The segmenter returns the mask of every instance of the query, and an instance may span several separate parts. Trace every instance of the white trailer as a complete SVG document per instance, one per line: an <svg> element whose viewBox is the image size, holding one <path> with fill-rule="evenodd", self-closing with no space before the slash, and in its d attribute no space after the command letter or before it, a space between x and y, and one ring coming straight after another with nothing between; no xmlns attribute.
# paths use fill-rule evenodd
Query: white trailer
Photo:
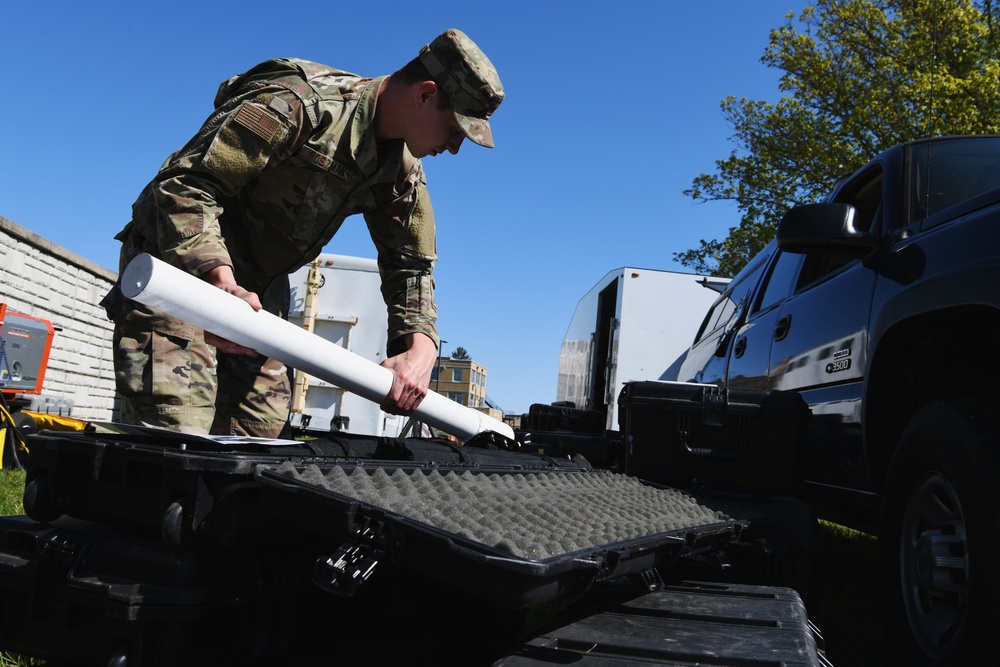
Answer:
<svg viewBox="0 0 1000 667"><path fill-rule="evenodd" d="M291 301L289 320L338 345L375 363L384 361L387 339L387 310L380 291L380 280L376 260L331 254L322 254L311 264L290 275ZM291 412L292 427L315 431L342 431L375 436L396 436L403 433L407 423L406 418L383 412L376 403L325 381L296 371Z"/></svg>
<svg viewBox="0 0 1000 667"><path fill-rule="evenodd" d="M596 410L605 413L607 431L617 431L618 417L617 395L626 381L671 379L672 366L690 345L703 318L730 279L665 271L624 267L608 272L579 302L561 346L556 403L586 410Z"/></svg>

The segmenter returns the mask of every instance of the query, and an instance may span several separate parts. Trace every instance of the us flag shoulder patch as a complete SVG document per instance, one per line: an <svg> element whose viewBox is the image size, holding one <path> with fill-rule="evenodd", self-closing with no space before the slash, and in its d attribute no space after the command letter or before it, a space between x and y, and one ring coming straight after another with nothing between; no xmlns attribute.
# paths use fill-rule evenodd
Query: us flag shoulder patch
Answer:
<svg viewBox="0 0 1000 667"><path fill-rule="evenodd" d="M272 141L280 126L279 122L269 114L258 107L250 104L244 104L235 116L234 121L238 123L268 142Z"/></svg>

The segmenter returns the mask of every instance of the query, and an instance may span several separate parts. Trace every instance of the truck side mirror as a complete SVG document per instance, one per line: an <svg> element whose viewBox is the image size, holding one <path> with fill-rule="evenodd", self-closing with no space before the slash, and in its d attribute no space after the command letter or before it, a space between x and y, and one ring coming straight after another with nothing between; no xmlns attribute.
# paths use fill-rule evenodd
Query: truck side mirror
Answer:
<svg viewBox="0 0 1000 667"><path fill-rule="evenodd" d="M778 226L777 233L777 245L782 251L802 254L835 251L854 257L865 257L877 247L877 240L871 237L868 233L856 231L854 227L855 206L843 203L818 203L798 206L791 209L783 217Z"/></svg>

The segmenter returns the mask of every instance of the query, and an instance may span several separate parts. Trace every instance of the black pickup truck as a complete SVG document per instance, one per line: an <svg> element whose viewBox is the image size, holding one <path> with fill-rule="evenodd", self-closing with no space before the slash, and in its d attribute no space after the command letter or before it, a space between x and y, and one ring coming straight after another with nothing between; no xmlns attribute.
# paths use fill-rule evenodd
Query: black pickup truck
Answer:
<svg viewBox="0 0 1000 667"><path fill-rule="evenodd" d="M894 146L836 185L824 202L792 208L780 223L775 240L747 264L711 308L675 380L744 388L798 391L812 411L800 460L799 494L823 517L879 536L892 652L906 665L968 665L995 654L993 633L1000 627L1000 373L1000 356L983 346L1000 332L1000 136L944 136Z"/></svg>

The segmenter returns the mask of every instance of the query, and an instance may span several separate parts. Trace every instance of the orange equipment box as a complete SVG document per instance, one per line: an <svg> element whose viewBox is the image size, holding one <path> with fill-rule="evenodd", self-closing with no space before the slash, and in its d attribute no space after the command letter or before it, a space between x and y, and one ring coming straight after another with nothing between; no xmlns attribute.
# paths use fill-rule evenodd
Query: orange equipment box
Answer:
<svg viewBox="0 0 1000 667"><path fill-rule="evenodd" d="M54 329L50 321L15 312L8 309L6 304L0 302L0 386L5 396L21 393L28 394L40 394L51 350L54 333Z"/></svg>

